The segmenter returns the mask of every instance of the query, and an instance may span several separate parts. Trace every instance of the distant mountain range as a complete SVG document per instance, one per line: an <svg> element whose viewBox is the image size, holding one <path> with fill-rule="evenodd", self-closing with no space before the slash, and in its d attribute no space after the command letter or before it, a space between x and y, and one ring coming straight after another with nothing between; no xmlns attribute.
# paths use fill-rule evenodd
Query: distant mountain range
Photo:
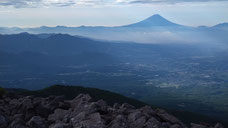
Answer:
<svg viewBox="0 0 228 128"><path fill-rule="evenodd" d="M228 33L228 23L224 23L220 24L210 27L191 27L177 24L170 21L157 14L137 23L122 26L110 27L105 27L101 26L93 27L89 26L71 27L62 26L50 27L45 26L34 28L20 28L16 27L10 28L4 27L0 27L0 34L12 34L16 33L27 32L35 34L46 33L60 33L74 35L83 36L96 39L107 40L129 41L133 42L146 43L183 43L216 42L226 42Z"/></svg>

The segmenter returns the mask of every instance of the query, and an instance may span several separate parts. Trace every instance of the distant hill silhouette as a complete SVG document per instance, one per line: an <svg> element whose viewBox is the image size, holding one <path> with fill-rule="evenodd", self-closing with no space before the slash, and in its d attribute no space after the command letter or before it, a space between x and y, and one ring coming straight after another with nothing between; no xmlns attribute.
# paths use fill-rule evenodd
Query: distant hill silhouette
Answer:
<svg viewBox="0 0 228 128"><path fill-rule="evenodd" d="M219 24L212 27L196 27L186 26L174 23L163 17L157 14L139 22L127 25L110 27L98 26L84 26L74 27L60 26L52 27L44 26L33 28L23 28L13 27L15 28L0 27L0 34L12 34L24 32L34 33L33 34L51 33L60 34L58 33L66 34L82 36L96 39L116 41L126 41L144 43L197 43L201 42L205 43L210 42L225 42L228 40L227 33L228 35L227 23ZM45 35L40 35L41 38Z"/></svg>

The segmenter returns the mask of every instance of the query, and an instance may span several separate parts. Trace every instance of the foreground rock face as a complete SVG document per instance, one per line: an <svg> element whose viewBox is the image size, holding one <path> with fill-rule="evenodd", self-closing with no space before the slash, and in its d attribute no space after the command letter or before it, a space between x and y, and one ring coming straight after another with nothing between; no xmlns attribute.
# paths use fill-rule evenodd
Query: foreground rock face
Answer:
<svg viewBox="0 0 228 128"><path fill-rule="evenodd" d="M63 97L57 96L51 96L47 98L42 98L30 96L18 98L13 98L5 97L2 99L0 99L0 128L186 128L188 127L175 117L169 114L165 110L159 109L153 110L151 107L147 106L137 109L133 106L125 103L121 105L117 104L117 103L113 105L113 107L107 105L105 101L101 100L94 102L89 102L92 98L86 94L79 94L75 99L68 101L64 100ZM192 123L190 128L223 128L221 124L217 124L214 126L208 126L197 124Z"/></svg>

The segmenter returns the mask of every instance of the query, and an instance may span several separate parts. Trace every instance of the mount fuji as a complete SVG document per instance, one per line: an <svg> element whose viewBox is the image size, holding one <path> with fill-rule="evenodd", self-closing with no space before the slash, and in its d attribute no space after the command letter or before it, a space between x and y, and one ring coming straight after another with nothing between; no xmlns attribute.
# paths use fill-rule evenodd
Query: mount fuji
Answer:
<svg viewBox="0 0 228 128"><path fill-rule="evenodd" d="M178 24L177 24L170 21L164 18L158 14L156 14L144 20L137 23L132 24L124 26L122 27L156 27L154 26L166 27L170 26L174 27L178 27L183 26Z"/></svg>

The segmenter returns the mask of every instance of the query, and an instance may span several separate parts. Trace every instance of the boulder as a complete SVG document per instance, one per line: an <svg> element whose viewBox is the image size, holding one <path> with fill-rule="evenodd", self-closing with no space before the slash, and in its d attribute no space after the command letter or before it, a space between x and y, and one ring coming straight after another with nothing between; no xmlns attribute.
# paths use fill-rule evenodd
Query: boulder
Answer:
<svg viewBox="0 0 228 128"><path fill-rule="evenodd" d="M125 103L121 105L119 109L116 110L117 113L127 115L130 113L134 112L135 111L135 107L127 103Z"/></svg>
<svg viewBox="0 0 228 128"><path fill-rule="evenodd" d="M223 128L222 124L218 123L216 124L215 124L214 128Z"/></svg>
<svg viewBox="0 0 228 128"><path fill-rule="evenodd" d="M129 122L129 127L132 128L143 128L146 122L146 118L143 116L141 116L141 117L135 120L135 122Z"/></svg>
<svg viewBox="0 0 228 128"><path fill-rule="evenodd" d="M11 122L9 126L9 128L26 128L23 114L17 114L13 116L11 120Z"/></svg>
<svg viewBox="0 0 228 128"><path fill-rule="evenodd" d="M99 100L96 102L95 103L97 110L98 111L103 114L107 113L108 109L107 111L108 108L107 103L103 100Z"/></svg>
<svg viewBox="0 0 228 128"><path fill-rule="evenodd" d="M183 128L178 124L174 124L169 127L171 128Z"/></svg>
<svg viewBox="0 0 228 128"><path fill-rule="evenodd" d="M46 118L51 114L52 114L54 110L50 109L48 105L46 104L42 104L44 103L40 104L37 106L36 105L35 111L37 114L38 115L44 118Z"/></svg>
<svg viewBox="0 0 228 128"><path fill-rule="evenodd" d="M113 108L115 109L119 109L120 108L120 104L118 103L114 103Z"/></svg>
<svg viewBox="0 0 228 128"><path fill-rule="evenodd" d="M48 99L49 100L47 104L48 108L52 111L53 111L57 108L59 107L59 103L62 102L63 102L64 96L52 96L48 97Z"/></svg>
<svg viewBox="0 0 228 128"><path fill-rule="evenodd" d="M144 115L139 111L135 111L135 112L129 114L128 117L128 122L134 122L138 119Z"/></svg>
<svg viewBox="0 0 228 128"><path fill-rule="evenodd" d="M118 115L114 118L115 119L111 121L108 125L109 128L127 128L127 119L122 115Z"/></svg>
<svg viewBox="0 0 228 128"><path fill-rule="evenodd" d="M47 128L48 127L46 122L45 119L39 116L33 116L27 123L27 125L31 128Z"/></svg>
<svg viewBox="0 0 228 128"><path fill-rule="evenodd" d="M70 113L70 117L74 117L78 115L79 113L83 112L87 114L98 112L96 111L98 110L97 107L96 103L92 102L93 103L89 103L86 101L82 101L80 102L79 102L75 108L72 108L73 110L71 114Z"/></svg>
<svg viewBox="0 0 228 128"><path fill-rule="evenodd" d="M20 101L17 99L12 99L11 101L10 99L9 105L11 106L15 106L20 105Z"/></svg>
<svg viewBox="0 0 228 128"><path fill-rule="evenodd" d="M192 123L191 124L191 128L208 128L204 125Z"/></svg>
<svg viewBox="0 0 228 128"><path fill-rule="evenodd" d="M59 102L58 107L59 108L67 110L70 108L70 104L67 102L62 101L64 102Z"/></svg>
<svg viewBox="0 0 228 128"><path fill-rule="evenodd" d="M63 123L64 122L59 122L54 124L53 124L48 127L51 128L72 128L74 127L69 124Z"/></svg>
<svg viewBox="0 0 228 128"><path fill-rule="evenodd" d="M147 117L155 116L156 114L154 110L149 106L145 106L141 108L140 107L140 111Z"/></svg>
<svg viewBox="0 0 228 128"><path fill-rule="evenodd" d="M147 128L160 128L161 123L154 117L152 117L145 123L144 127Z"/></svg>
<svg viewBox="0 0 228 128"><path fill-rule="evenodd" d="M69 115L70 111L61 109L56 109L54 113L54 114L49 115L48 117L48 121L53 122L59 121L63 121L64 118L68 113Z"/></svg>
<svg viewBox="0 0 228 128"><path fill-rule="evenodd" d="M169 114L164 110L160 109L156 109L156 111L155 111L158 116L162 121L166 121L173 124L178 124L184 127L186 126L180 121L180 120L173 116Z"/></svg>
<svg viewBox="0 0 228 128"><path fill-rule="evenodd" d="M75 128L85 128L83 127L88 128L103 128L105 127L104 122L101 117L100 114L101 113L94 113L89 115L85 115L85 112L84 115L79 114L76 118L72 118L71 121L71 125Z"/></svg>
<svg viewBox="0 0 228 128"><path fill-rule="evenodd" d="M0 128L2 128L7 127L8 123L7 119L2 115L0 115Z"/></svg>
<svg viewBox="0 0 228 128"><path fill-rule="evenodd" d="M32 100L30 99L28 98L30 97L25 97L27 98L23 99L22 103L21 101L22 107L22 109L26 111L33 108Z"/></svg>
<svg viewBox="0 0 228 128"><path fill-rule="evenodd" d="M77 108L79 104L80 104L90 101L92 98L87 94L79 94L78 96L71 101L70 102L71 108Z"/></svg>
<svg viewBox="0 0 228 128"><path fill-rule="evenodd" d="M43 102L43 98L39 97L35 97L33 100L33 105L36 106L37 106Z"/></svg>
<svg viewBox="0 0 228 128"><path fill-rule="evenodd" d="M162 122L160 126L160 128L170 128L171 126L172 125L168 122Z"/></svg>

